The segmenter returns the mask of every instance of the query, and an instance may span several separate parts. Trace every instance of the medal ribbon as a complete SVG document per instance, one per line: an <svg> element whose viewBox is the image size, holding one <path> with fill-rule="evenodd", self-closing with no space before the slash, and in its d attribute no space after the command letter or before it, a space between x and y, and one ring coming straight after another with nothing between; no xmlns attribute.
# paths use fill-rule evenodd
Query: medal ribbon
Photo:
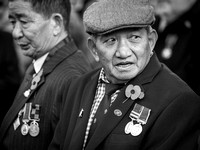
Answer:
<svg viewBox="0 0 200 150"><path fill-rule="evenodd" d="M137 122L142 124L146 124L150 114L151 109L145 107L136 103L134 106L134 107L129 116L132 120L136 120Z"/></svg>
<svg viewBox="0 0 200 150"><path fill-rule="evenodd" d="M30 118L30 113L32 105L32 103L26 103L24 107L24 111L22 121L25 122L29 122Z"/></svg>
<svg viewBox="0 0 200 150"><path fill-rule="evenodd" d="M36 104L32 106L32 108L30 118L32 120L39 121L40 120L39 116L40 112L40 105Z"/></svg>

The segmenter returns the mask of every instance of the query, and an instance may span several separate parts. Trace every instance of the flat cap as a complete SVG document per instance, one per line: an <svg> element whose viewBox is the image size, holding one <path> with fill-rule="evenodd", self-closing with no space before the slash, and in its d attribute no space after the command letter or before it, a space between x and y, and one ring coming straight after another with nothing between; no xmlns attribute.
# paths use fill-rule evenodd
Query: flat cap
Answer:
<svg viewBox="0 0 200 150"><path fill-rule="evenodd" d="M112 31L125 28L136 27L144 27L148 25L151 25L155 21L154 10L153 6L151 6L149 0L100 0L96 2L95 2L88 7L85 11L83 17L83 22L87 33L92 34L99 34L97 35L108 33Z"/></svg>

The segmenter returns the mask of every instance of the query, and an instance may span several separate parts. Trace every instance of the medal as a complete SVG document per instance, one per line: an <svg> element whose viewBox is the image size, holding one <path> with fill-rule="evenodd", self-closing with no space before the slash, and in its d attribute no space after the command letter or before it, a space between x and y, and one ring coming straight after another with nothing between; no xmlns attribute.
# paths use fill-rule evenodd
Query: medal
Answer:
<svg viewBox="0 0 200 150"><path fill-rule="evenodd" d="M143 125L145 125L146 124L150 114L151 109L145 107L136 103L134 106L134 107L129 116L132 121L129 122L125 127L125 133L127 134L131 133L132 136L137 136L141 134L143 130L142 124ZM135 121L135 125L134 123Z"/></svg>
<svg viewBox="0 0 200 150"><path fill-rule="evenodd" d="M30 120L30 114L32 103L26 103L23 110L24 111L22 121L24 123L21 128L21 131L22 135L27 135L27 134L29 131L29 125L27 124Z"/></svg>
<svg viewBox="0 0 200 150"><path fill-rule="evenodd" d="M30 116L30 120L32 120L32 121L30 125L29 134L33 137L35 137L39 134L40 130L38 122L40 121L39 115L40 113L40 105L36 104L32 106L31 115Z"/></svg>
<svg viewBox="0 0 200 150"><path fill-rule="evenodd" d="M130 123L129 121L125 127L125 133L128 134L132 132L132 129L134 125L132 120L131 122L130 120Z"/></svg>
<svg viewBox="0 0 200 150"><path fill-rule="evenodd" d="M21 131L22 135L27 135L29 131L29 127L27 123L24 123L21 128Z"/></svg>
<svg viewBox="0 0 200 150"><path fill-rule="evenodd" d="M34 122L31 122L30 126L29 133L32 137L36 137L39 133L40 130L39 127L38 123L36 121L32 121Z"/></svg>
<svg viewBox="0 0 200 150"><path fill-rule="evenodd" d="M131 129L131 134L132 136L136 136L140 135L141 131L142 133L142 128L141 124L134 124L132 128Z"/></svg>

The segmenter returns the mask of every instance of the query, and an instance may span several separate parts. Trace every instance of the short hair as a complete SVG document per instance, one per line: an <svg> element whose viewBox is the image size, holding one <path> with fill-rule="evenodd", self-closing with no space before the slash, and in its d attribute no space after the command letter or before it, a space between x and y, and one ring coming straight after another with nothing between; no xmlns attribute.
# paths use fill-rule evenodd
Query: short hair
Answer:
<svg viewBox="0 0 200 150"><path fill-rule="evenodd" d="M58 13L62 15L63 16L64 24L65 29L68 30L69 26L70 15L71 11L71 5L70 0L23 0L26 2L30 2L32 5L34 11L38 13L43 14L44 17L50 18L50 16L54 13ZM11 2L16 0L8 0L11 1Z"/></svg>

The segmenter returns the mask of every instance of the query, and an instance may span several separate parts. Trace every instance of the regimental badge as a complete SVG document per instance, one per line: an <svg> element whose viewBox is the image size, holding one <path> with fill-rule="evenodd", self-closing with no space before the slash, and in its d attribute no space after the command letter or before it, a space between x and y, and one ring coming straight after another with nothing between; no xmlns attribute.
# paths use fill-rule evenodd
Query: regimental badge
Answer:
<svg viewBox="0 0 200 150"><path fill-rule="evenodd" d="M145 107L136 103L134 106L134 107L129 116L131 120L130 123L129 121L125 127L125 133L127 134L131 134L133 136L137 136L141 134L143 129L142 126L146 124L148 119L149 118L151 109Z"/></svg>

